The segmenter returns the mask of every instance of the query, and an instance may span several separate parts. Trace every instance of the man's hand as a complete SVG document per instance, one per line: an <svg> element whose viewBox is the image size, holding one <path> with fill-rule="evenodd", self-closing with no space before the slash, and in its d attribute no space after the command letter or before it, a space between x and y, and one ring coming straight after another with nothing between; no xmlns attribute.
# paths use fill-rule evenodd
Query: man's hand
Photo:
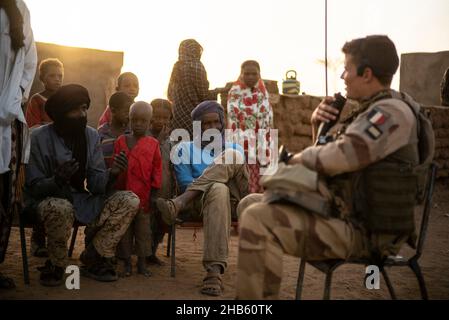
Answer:
<svg viewBox="0 0 449 320"><path fill-rule="evenodd" d="M313 126L317 126L322 122L327 122L338 119L337 118L338 113L339 115L339 110L331 106L331 103L336 99L333 97L325 97L322 101L317 107L314 111L311 117L311 123Z"/></svg>
<svg viewBox="0 0 449 320"><path fill-rule="evenodd" d="M57 168L55 170L55 180L57 184L61 186L69 182L70 178L77 172L79 168L79 163L75 160L77 159L72 159L63 163Z"/></svg>
<svg viewBox="0 0 449 320"><path fill-rule="evenodd" d="M110 172L113 177L117 176L123 172L127 169L128 163L126 155L124 151L122 151L117 155L115 157Z"/></svg>

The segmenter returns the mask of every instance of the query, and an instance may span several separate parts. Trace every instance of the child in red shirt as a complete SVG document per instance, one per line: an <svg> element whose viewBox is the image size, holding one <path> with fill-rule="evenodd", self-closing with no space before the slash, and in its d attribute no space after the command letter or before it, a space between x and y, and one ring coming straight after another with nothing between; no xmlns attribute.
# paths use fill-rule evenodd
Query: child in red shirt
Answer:
<svg viewBox="0 0 449 320"><path fill-rule="evenodd" d="M28 102L26 110L26 120L29 128L43 125L52 122L50 118L46 113L44 107L46 100L52 95L62 86L64 75L64 68L62 62L55 58L49 58L42 61L39 66L39 78L44 86L44 91L34 94Z"/></svg>
<svg viewBox="0 0 449 320"><path fill-rule="evenodd" d="M135 252L138 258L137 269L139 274L147 276L151 276L150 271L146 267L145 257L150 256L152 252L152 240L150 222L150 215L158 190L161 186L162 176L162 163L158 140L152 137L146 135L149 129L150 123L152 116L152 109L151 105L142 101L134 103L131 107L129 115L131 134L121 135L116 141L114 147L114 156L124 151L128 160L128 168L123 174L119 176L115 186L119 190L129 190L135 193L140 199L140 209L127 231L120 242L117 249L117 257L124 260L124 276L130 276L132 272L131 259L131 255L133 251L133 245L135 245Z"/></svg>

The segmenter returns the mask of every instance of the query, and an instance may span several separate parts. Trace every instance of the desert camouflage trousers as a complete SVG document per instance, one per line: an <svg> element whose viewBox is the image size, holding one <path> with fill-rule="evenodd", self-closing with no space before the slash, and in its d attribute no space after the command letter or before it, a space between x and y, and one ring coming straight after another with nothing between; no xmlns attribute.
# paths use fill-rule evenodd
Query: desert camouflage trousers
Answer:
<svg viewBox="0 0 449 320"><path fill-rule="evenodd" d="M248 173L246 164L217 164L215 163L206 168L201 176L188 186L186 190L195 190L203 192L202 197L193 203L193 207L199 209L203 220L204 243L203 244L203 265L206 270L213 264L218 264L225 270L227 266L228 252L228 246L231 228L232 213L235 209L239 201L248 194ZM238 152L227 149L225 152L229 155L239 157ZM225 153L221 156L224 161Z"/></svg>
<svg viewBox="0 0 449 320"><path fill-rule="evenodd" d="M93 244L100 255L106 257L114 257L117 244L124 235L135 215L139 207L139 199L134 193L127 191L121 191L115 193L106 200L102 211L94 222L88 226L98 230L93 239ZM75 212L72 204L68 201L64 199L50 197L45 199L39 203L37 210L40 218L44 225L45 230L48 237L47 242L49 257L53 264L58 266L65 267L67 255L67 240L69 239L75 216Z"/></svg>
<svg viewBox="0 0 449 320"><path fill-rule="evenodd" d="M314 215L297 206L285 204L270 204L262 202L262 195L254 194L242 199L238 209L241 215L239 220L240 232L236 293L238 299L278 299L282 274L282 259L284 253L312 261L332 259L365 258L370 257L371 248L376 247L382 255L396 254L405 242L407 237L391 235L376 235L369 238L364 230L356 227L351 223L341 219L333 218L328 219Z"/></svg>

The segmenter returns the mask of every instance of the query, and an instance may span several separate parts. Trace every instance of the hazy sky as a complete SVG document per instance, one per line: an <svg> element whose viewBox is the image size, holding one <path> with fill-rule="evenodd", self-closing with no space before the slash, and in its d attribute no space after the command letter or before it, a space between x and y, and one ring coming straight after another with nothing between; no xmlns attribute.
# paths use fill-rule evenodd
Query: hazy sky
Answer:
<svg viewBox="0 0 449 320"><path fill-rule="evenodd" d="M207 70L211 88L222 86L238 77L240 65L245 59L259 60L263 78L282 82L287 69L296 69L301 83L301 91L311 94L324 95L324 67L317 61L324 58L324 0L224 0L125 0L25 0L30 10L32 25L36 41L48 42L67 45L125 52L123 71L131 71L137 74L141 83L140 99L149 100L158 97L165 97L172 66L177 60L179 42L187 38L196 38L204 48L202 60ZM328 56L331 61L342 62L343 57L340 50L345 41L371 34L386 34L395 42L399 53L416 52L433 52L449 50L449 0L328 0ZM343 69L340 62L335 71L329 69L329 83L330 93L342 90L344 86L338 78ZM393 86L398 88L399 71L394 80Z"/></svg>

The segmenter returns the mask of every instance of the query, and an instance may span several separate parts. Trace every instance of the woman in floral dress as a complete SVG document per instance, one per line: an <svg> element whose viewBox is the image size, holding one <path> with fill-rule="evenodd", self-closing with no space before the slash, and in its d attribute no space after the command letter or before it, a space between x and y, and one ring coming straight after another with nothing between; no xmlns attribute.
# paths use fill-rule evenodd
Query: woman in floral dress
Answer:
<svg viewBox="0 0 449 320"><path fill-rule="evenodd" d="M228 128L234 131L233 138L234 142L243 144L250 174L249 187L249 193L260 192L264 192L259 183L260 174L259 173L260 167L268 165L267 159L270 157L270 150L269 146L270 136L269 130L273 127L273 113L269 101L269 96L263 81L260 76L260 67L258 62L253 60L247 60L241 66L241 73L239 78L233 85L228 95L227 109L228 121Z"/></svg>

